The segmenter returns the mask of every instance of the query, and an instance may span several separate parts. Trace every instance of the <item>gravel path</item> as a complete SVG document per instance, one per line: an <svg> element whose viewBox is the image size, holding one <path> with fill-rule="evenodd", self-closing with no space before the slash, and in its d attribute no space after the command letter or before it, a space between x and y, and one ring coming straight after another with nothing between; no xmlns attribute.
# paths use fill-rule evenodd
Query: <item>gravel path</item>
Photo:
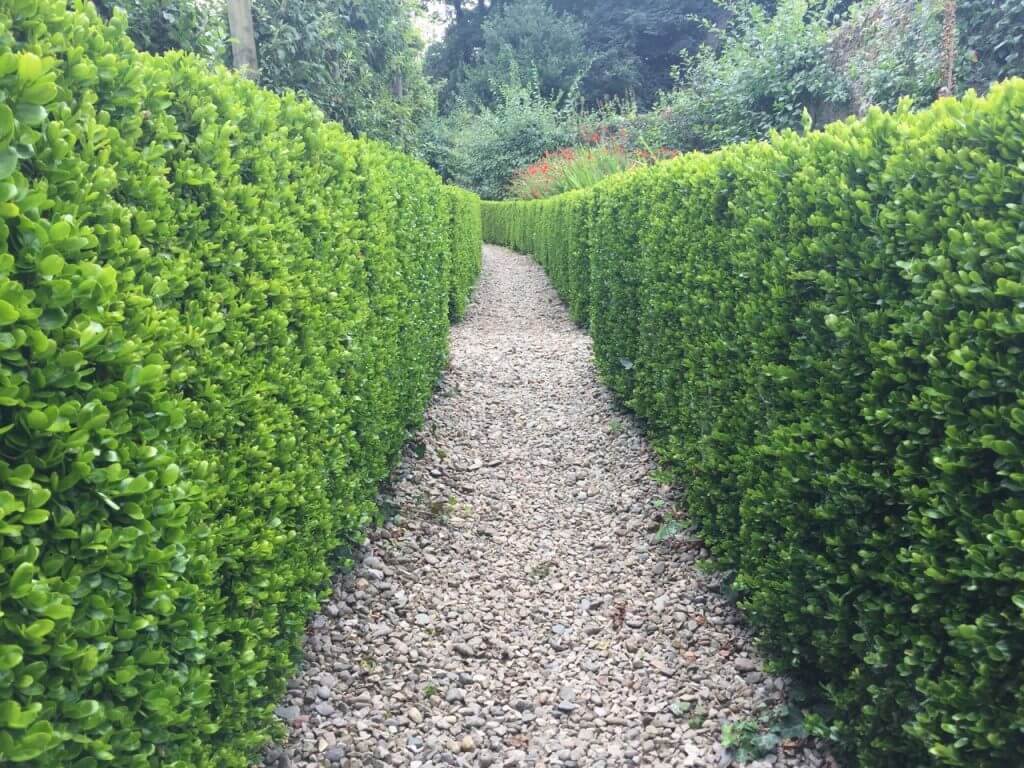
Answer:
<svg viewBox="0 0 1024 768"><path fill-rule="evenodd" d="M338 577L334 597L310 626L304 673L293 682L277 714L291 725L288 744L270 750L267 765L406 766L729 766L733 756L720 745L722 723L766 716L783 700L785 681L765 674L738 614L721 594L716 580L695 567L706 552L683 536L658 544L653 533L671 506L669 491L650 477L655 465L640 432L595 378L588 335L574 326L540 268L523 255L487 246L484 273L468 317L453 329L451 367L428 413L426 425L397 470L392 493L398 516L372 537L355 572ZM830 766L825 755L794 740L752 765Z"/></svg>

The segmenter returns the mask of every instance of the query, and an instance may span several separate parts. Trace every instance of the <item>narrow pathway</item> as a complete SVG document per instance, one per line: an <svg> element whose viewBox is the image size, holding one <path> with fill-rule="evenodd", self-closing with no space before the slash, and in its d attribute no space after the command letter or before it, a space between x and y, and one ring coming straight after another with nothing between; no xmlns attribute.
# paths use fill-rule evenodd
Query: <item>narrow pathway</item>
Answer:
<svg viewBox="0 0 1024 768"><path fill-rule="evenodd" d="M609 766L727 766L731 759L720 744L723 723L769 716L783 698L784 681L764 674L741 618L696 564L706 553L686 539L657 543L654 532L672 503L667 490L650 477L655 466L644 439L595 378L588 335L574 326L540 268L525 256L488 246L482 280L466 320L453 329L451 367L429 411L426 426L397 471L392 500L399 516L373 538L355 572L338 579L333 598L311 625L304 673L292 683L278 714L291 725L288 745L273 750L267 764L302 766ZM790 741L754 766L823 766L831 762L808 746Z"/></svg>

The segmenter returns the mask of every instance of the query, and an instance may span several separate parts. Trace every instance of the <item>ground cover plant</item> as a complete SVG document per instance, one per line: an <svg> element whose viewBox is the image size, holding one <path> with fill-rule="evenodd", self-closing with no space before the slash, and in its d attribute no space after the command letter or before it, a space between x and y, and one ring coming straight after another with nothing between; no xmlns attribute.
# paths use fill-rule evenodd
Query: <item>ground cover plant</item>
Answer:
<svg viewBox="0 0 1024 768"><path fill-rule="evenodd" d="M986 768L1018 764L1024 752L1024 215L1024 80L995 85L985 98L944 99L920 113L878 111L803 135L791 131L706 154L691 153L648 169L611 177L592 189L539 201L484 203L484 239L536 254L580 322L589 323L598 366L609 384L643 418L663 462L684 492L689 514L723 568L733 571L741 600L765 647L784 668L820 691L829 708L818 722L864 766L956 766Z"/></svg>
<svg viewBox="0 0 1024 768"><path fill-rule="evenodd" d="M297 659L305 622L327 583L333 549L355 539L376 513L374 498L411 426L417 423L446 358L448 320L463 309L480 264L478 201L470 194L447 189L427 166L375 142L354 139L305 100L275 94L185 53L155 57L135 52L120 17L104 24L92 5L50 0L16 0L0 6L0 641L0 763L39 766L244 766L270 733L271 712Z"/></svg>

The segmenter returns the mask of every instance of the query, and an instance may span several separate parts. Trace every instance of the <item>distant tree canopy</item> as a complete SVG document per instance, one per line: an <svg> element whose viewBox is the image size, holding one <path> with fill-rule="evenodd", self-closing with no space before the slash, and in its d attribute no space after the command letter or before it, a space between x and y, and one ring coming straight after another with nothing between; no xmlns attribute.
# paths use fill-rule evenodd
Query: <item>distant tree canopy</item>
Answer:
<svg viewBox="0 0 1024 768"><path fill-rule="evenodd" d="M306 93L331 118L339 121L353 132L408 147L415 138L420 122L433 111L433 95L420 65L421 38L412 21L419 5L413 0L257 0L252 4L259 58L259 82L274 90L292 89Z"/></svg>
<svg viewBox="0 0 1024 768"><path fill-rule="evenodd" d="M579 18L585 26L587 48L595 55L583 85L583 94L591 104L611 97L634 96L641 107L649 106L661 90L671 88L674 83L673 69L682 63L682 53L694 53L709 37L709 25L720 23L728 14L713 0L551 0L555 9Z"/></svg>
<svg viewBox="0 0 1024 768"><path fill-rule="evenodd" d="M480 88L481 76L510 73L499 69L498 63L514 60L519 78L532 66L537 69L542 91L556 81L560 85L570 82L578 73L565 65L574 55L582 66L581 94L590 105L618 97L633 97L643 107L654 102L658 92L673 85L672 68L682 62L684 52L692 52L709 37L708 25L717 23L728 14L713 0L550 0L447 0L452 23L444 40L431 47L427 59L427 72L443 82L439 95L442 112L452 109L460 99L467 101L479 100L481 96L493 98L494 88ZM539 19L545 19L553 34L539 34ZM501 41L501 52L490 50L494 41ZM577 49L576 30L582 35L582 45Z"/></svg>
<svg viewBox="0 0 1024 768"><path fill-rule="evenodd" d="M491 105L497 102L502 85L513 81L534 84L544 98L555 98L571 89L588 70L589 55L586 49L583 24L571 16L556 13L545 0L519 0L503 6L483 20L481 29L482 47L473 61L465 68L459 94L468 104Z"/></svg>

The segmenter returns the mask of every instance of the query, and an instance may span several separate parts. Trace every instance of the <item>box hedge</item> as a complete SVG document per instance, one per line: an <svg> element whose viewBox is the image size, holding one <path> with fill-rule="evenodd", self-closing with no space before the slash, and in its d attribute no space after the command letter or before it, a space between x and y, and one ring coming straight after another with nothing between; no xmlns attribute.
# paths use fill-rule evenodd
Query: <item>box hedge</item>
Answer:
<svg viewBox="0 0 1024 768"><path fill-rule="evenodd" d="M353 139L306 102L270 94L224 70L181 54L152 58L134 51L119 20L104 25L90 4L47 0L11 0L0 8L0 763L39 766L243 766L272 730L272 711L297 660L306 621L328 582L332 553L374 518L376 485L389 471L410 427L419 421L446 356L448 318L463 308L479 268L479 208L474 196L447 189L428 167L378 144Z"/></svg>
<svg viewBox="0 0 1024 768"><path fill-rule="evenodd" d="M573 307L587 306L598 366L611 385L645 421L660 455L685 493L689 513L724 567L734 570L744 607L770 653L799 678L819 687L832 713L828 724L862 766L953 766L989 768L1024 764L1024 164L1024 81L997 85L985 99L942 100L924 112L870 115L801 136L791 132L707 154L692 153L648 170L615 177L570 200L483 204L485 239L536 253L553 274L590 274L588 300L557 276L555 282ZM583 249L560 232L587 232Z"/></svg>

